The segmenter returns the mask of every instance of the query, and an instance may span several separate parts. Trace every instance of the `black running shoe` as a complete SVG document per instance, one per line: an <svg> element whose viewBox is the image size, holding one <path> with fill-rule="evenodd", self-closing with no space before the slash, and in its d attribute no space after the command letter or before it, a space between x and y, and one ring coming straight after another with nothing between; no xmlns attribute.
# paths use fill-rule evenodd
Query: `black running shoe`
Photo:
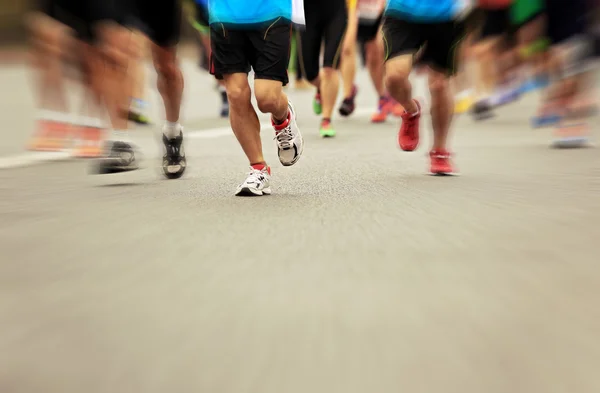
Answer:
<svg viewBox="0 0 600 393"><path fill-rule="evenodd" d="M128 119L133 122L139 125L149 125L150 121L148 117L143 114L135 112L130 110L128 114Z"/></svg>
<svg viewBox="0 0 600 393"><path fill-rule="evenodd" d="M93 173L100 174L110 174L133 171L138 169L139 167L134 147L130 144L125 142L113 141L115 142L107 142L106 151L105 156L98 160L93 170Z"/></svg>
<svg viewBox="0 0 600 393"><path fill-rule="evenodd" d="M340 116L341 115L345 117L349 116L354 112L355 108L355 99L358 92L357 86L353 86L352 91L350 96L345 98L342 103L339 109Z"/></svg>
<svg viewBox="0 0 600 393"><path fill-rule="evenodd" d="M220 116L223 118L228 118L229 116L230 109L227 95L225 91L221 91L221 102L222 100L221 107Z"/></svg>
<svg viewBox="0 0 600 393"><path fill-rule="evenodd" d="M172 139L168 138L163 133L163 142L165 149L165 153L163 157L163 169L165 176L169 179L178 179L184 174L187 163L183 146L183 133L180 133L180 135Z"/></svg>
<svg viewBox="0 0 600 393"><path fill-rule="evenodd" d="M484 101L481 101L474 104L472 109L472 113L474 120L479 121L486 120L494 117L495 115L490 104Z"/></svg>

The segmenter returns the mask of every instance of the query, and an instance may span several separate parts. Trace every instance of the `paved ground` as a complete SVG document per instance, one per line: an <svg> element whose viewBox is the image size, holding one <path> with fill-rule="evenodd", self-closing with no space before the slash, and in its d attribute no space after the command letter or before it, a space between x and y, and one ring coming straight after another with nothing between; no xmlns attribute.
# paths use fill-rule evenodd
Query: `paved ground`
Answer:
<svg viewBox="0 0 600 393"><path fill-rule="evenodd" d="M214 119L217 107L211 81L186 64L187 87L185 116L188 132L189 173L181 181L164 181L158 175L158 150L149 130L136 137L147 153L149 168L136 173L111 177L88 177L86 162L64 161L17 167L38 160L20 151L32 124L30 92L23 72L16 68L0 72L3 128L0 149L5 169L0 171L0 392L5 393L161 393L168 392L253 393L395 393L402 391L417 393L597 393L600 389L600 273L597 223L600 219L600 159L597 149L558 151L548 149L549 131L532 131L525 125L535 103L535 96L502 110L498 119L479 125L465 117L457 120L455 146L462 177L437 178L424 175L426 144L413 154L399 152L395 144L397 124L370 126L367 114L374 98L364 74L360 74L362 111L353 120L337 122L339 138L321 141L316 132L317 120L310 112L310 93L293 92L306 142L305 157L292 169L274 165L273 196L257 199L237 199L231 196L247 167L241 151L223 121ZM270 131L263 132L268 160L277 162Z"/></svg>

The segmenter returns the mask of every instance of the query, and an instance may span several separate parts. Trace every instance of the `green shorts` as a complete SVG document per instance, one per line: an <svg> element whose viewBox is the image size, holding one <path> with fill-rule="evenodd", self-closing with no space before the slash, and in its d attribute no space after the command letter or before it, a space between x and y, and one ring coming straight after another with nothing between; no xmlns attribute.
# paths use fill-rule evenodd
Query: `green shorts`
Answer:
<svg viewBox="0 0 600 393"><path fill-rule="evenodd" d="M511 8L511 17L513 25L520 27L528 23L534 19L542 14L545 10L545 4L544 0L515 0Z"/></svg>

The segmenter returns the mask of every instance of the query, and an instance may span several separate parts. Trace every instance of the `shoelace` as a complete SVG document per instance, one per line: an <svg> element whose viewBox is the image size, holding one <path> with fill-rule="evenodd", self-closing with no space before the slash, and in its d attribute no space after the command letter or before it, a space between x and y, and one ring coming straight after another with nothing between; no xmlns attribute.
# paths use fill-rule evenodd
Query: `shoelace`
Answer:
<svg viewBox="0 0 600 393"><path fill-rule="evenodd" d="M406 134L410 136L411 138L415 138L416 136L416 127L415 125L417 121L418 117L419 116L410 116L405 119L407 127L406 130Z"/></svg>
<svg viewBox="0 0 600 393"><path fill-rule="evenodd" d="M166 148L166 156L170 159L178 159L181 157L180 150L180 146L175 143L175 141L169 141L169 143L165 146Z"/></svg>
<svg viewBox="0 0 600 393"><path fill-rule="evenodd" d="M285 149L289 148L291 147L291 143L294 137L292 132L291 125L288 125L283 129L277 132L275 138L274 138L277 142L280 148Z"/></svg>
<svg viewBox="0 0 600 393"><path fill-rule="evenodd" d="M265 177L262 171L257 169L252 168L248 174L248 175L246 179L246 183L262 183L265 179Z"/></svg>

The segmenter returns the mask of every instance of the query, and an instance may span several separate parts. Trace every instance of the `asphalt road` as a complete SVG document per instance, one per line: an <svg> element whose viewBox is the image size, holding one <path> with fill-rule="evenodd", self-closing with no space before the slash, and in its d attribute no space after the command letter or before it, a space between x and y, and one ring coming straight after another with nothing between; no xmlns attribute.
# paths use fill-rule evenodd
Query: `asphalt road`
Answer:
<svg viewBox="0 0 600 393"><path fill-rule="evenodd" d="M247 171L245 158L223 120L216 119L217 103L211 80L186 63L187 82L185 116L189 169L183 180L169 181L160 178L156 129L136 132L134 137L146 154L147 169L124 175L97 177L87 175L88 162L69 160L46 162L21 151L33 124L33 103L25 72L17 67L0 71L0 109L4 125L0 132L0 261L0 392L5 393L210 393L534 393L596 393L600 391L600 245L600 157L597 149L550 150L551 131L532 130L526 125L537 101L534 95L501 110L497 119L478 124L463 115L455 123L456 162L463 176L439 178L425 175L428 138L416 153L401 153L396 146L397 121L372 126L368 120L375 100L365 73L360 74L359 112L353 119L336 121L338 137L329 141L318 138L318 120L310 111L311 92L291 92L306 142L305 155L294 168L279 166L271 131L262 131L268 160L273 164L273 196L260 198L235 198L232 193ZM156 93L152 92L155 118L161 119Z"/></svg>

